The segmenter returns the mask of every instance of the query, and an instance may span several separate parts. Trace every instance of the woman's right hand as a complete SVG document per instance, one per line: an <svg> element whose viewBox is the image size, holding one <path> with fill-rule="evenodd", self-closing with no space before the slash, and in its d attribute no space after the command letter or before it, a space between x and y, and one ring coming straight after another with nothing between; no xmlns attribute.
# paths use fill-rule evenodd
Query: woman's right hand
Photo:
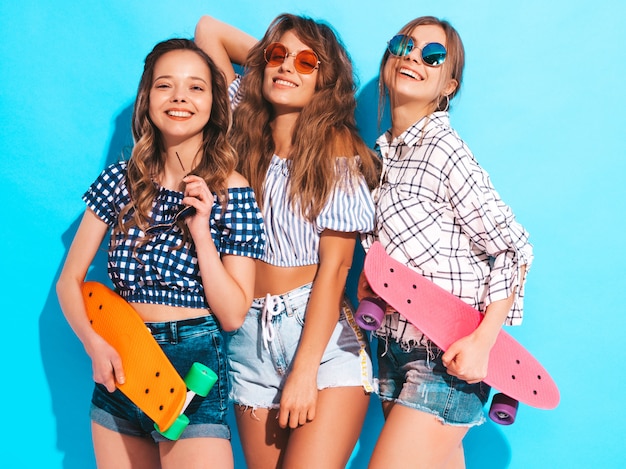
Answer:
<svg viewBox="0 0 626 469"><path fill-rule="evenodd" d="M236 75L233 64L235 64L243 66L249 51L257 42L255 38L233 26L206 15L201 17L196 27L194 37L194 42L207 53L224 74L228 84L234 80Z"/></svg>
<svg viewBox="0 0 626 469"><path fill-rule="evenodd" d="M121 358L117 351L100 336L95 333L88 347L86 345L86 350L92 361L93 380L97 383L104 385L109 393L115 392L116 387L116 383L124 384L125 377Z"/></svg>

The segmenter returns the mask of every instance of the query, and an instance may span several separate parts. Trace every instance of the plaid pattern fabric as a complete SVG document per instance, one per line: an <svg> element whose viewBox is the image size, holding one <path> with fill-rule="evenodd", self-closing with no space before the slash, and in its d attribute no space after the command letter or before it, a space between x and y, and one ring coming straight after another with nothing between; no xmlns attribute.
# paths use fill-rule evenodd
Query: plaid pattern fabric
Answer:
<svg viewBox="0 0 626 469"><path fill-rule="evenodd" d="M528 241L528 235L492 186L488 175L479 165L466 145L450 126L448 112L436 112L416 123L392 141L389 131L377 140L383 163L381 182L374 194L376 205L376 226L374 235L365 235L362 240L366 250L377 237L389 254L479 310L484 311L489 303L509 297L518 286L514 304L507 319L509 325L520 324L522 320L524 279L520 278L520 267L525 264L528 269L532 260L532 247ZM418 343L423 340L422 333L396 313L388 316L378 332L380 336L393 338L404 343Z"/></svg>
<svg viewBox="0 0 626 469"><path fill-rule="evenodd" d="M136 226L130 229L128 235L117 232L113 233L110 240L108 266L109 275L121 296L130 301L196 308L208 308L205 298L192 239L188 239L180 249L175 248L182 243L183 233L175 224L171 228L151 237L148 243L141 245L140 241L146 234ZM235 255L260 258L264 253L265 237L262 219L252 189L248 187L228 189L228 203L225 213L219 203L215 202L210 222L211 235L217 249L222 255ZM119 162L106 168L83 196L88 208L112 228L117 222L118 215L123 207L130 203L130 196L126 184L126 162ZM154 224L168 222L182 207L183 193L161 188L154 202L151 218Z"/></svg>

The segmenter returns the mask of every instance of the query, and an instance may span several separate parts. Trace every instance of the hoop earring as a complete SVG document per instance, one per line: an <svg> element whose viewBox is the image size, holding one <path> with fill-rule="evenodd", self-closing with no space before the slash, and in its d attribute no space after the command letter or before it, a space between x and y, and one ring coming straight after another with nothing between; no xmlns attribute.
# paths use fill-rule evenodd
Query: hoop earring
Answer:
<svg viewBox="0 0 626 469"><path fill-rule="evenodd" d="M450 99L449 95L444 95L444 96L446 99L446 103L445 108L441 111L443 112L447 112L449 110L450 104Z"/></svg>

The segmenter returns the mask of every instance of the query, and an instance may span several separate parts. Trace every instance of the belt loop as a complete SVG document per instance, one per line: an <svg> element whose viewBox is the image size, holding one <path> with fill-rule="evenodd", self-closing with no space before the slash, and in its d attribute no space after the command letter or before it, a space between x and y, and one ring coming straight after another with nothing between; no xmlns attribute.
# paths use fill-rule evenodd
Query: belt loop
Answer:
<svg viewBox="0 0 626 469"><path fill-rule="evenodd" d="M170 344L176 344L178 341L178 334L177 325L178 325L177 321L173 321L169 323L170 329Z"/></svg>
<svg viewBox="0 0 626 469"><path fill-rule="evenodd" d="M292 318L294 314L294 310L291 303L291 295L288 293L282 296L281 297L281 298L285 307L286 316Z"/></svg>

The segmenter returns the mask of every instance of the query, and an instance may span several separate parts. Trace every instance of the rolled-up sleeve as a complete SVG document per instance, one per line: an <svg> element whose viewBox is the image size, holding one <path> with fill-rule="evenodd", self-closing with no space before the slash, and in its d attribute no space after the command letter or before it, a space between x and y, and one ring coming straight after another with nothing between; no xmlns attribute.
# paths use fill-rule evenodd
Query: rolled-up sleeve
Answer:
<svg viewBox="0 0 626 469"><path fill-rule="evenodd" d="M471 155L461 154L450 160L452 166L449 173L448 188L454 211L462 228L476 247L491 258L492 267L488 281L485 304L508 298L515 292L515 299L506 321L508 325L521 325L523 314L524 282L533 258L532 249L528 234L521 224L517 222L510 208L502 200L494 188L487 173L480 167ZM525 273L522 277L522 266L525 266Z"/></svg>

